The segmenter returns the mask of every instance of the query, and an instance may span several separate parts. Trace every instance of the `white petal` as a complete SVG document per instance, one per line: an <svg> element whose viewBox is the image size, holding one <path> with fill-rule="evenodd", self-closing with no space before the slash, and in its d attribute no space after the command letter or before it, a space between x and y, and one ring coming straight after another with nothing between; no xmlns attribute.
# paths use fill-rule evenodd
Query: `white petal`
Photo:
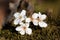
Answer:
<svg viewBox="0 0 60 40"><path fill-rule="evenodd" d="M21 22L18 24L22 25L25 23Z"/></svg>
<svg viewBox="0 0 60 40"><path fill-rule="evenodd" d="M21 13L16 12L14 15L15 18L18 18L20 14Z"/></svg>
<svg viewBox="0 0 60 40"><path fill-rule="evenodd" d="M15 30L17 31L21 31L22 29L22 27L20 25L18 28L17 26Z"/></svg>
<svg viewBox="0 0 60 40"><path fill-rule="evenodd" d="M36 19L37 17L38 19L38 14L36 13L35 12L32 16L32 18Z"/></svg>
<svg viewBox="0 0 60 40"><path fill-rule="evenodd" d="M26 10L22 10L21 15L24 16L26 15Z"/></svg>
<svg viewBox="0 0 60 40"><path fill-rule="evenodd" d="M39 12L39 16L41 16L41 12Z"/></svg>
<svg viewBox="0 0 60 40"><path fill-rule="evenodd" d="M38 24L38 20L33 20L33 24L37 26Z"/></svg>
<svg viewBox="0 0 60 40"><path fill-rule="evenodd" d="M44 14L39 17L41 20L45 20L47 16Z"/></svg>
<svg viewBox="0 0 60 40"><path fill-rule="evenodd" d="M29 23L22 23L22 25L21 23L22 27L24 27L28 28L29 27Z"/></svg>
<svg viewBox="0 0 60 40"><path fill-rule="evenodd" d="M28 28L29 27L29 23L27 23L24 25Z"/></svg>
<svg viewBox="0 0 60 40"><path fill-rule="evenodd" d="M20 19L19 21L19 19L15 19L14 22L15 25L19 24Z"/></svg>
<svg viewBox="0 0 60 40"><path fill-rule="evenodd" d="M31 19L30 18L26 18L26 22L29 22L27 23L31 22Z"/></svg>
<svg viewBox="0 0 60 40"><path fill-rule="evenodd" d="M21 30L20 33L22 35L26 34L25 33L25 30Z"/></svg>
<svg viewBox="0 0 60 40"><path fill-rule="evenodd" d="M22 25L22 26L26 26L24 22Z"/></svg>
<svg viewBox="0 0 60 40"><path fill-rule="evenodd" d="M43 22L39 22L39 26L42 27L47 27L47 23Z"/></svg>
<svg viewBox="0 0 60 40"><path fill-rule="evenodd" d="M32 29L31 28L27 28L26 31L27 34L30 35L32 34Z"/></svg>

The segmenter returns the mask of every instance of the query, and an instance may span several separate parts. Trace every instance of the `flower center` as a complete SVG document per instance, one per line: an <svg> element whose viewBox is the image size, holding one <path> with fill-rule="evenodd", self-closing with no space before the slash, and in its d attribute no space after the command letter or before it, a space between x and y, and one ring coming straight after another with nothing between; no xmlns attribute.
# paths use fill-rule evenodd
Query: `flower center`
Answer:
<svg viewBox="0 0 60 40"><path fill-rule="evenodd" d="M39 22L43 21L39 18L37 18L34 20L38 20ZM34 19L35 18L30 17L31 19L32 22Z"/></svg>
<svg viewBox="0 0 60 40"><path fill-rule="evenodd" d="M41 20L39 17L38 19L39 23Z"/></svg>
<svg viewBox="0 0 60 40"><path fill-rule="evenodd" d="M21 19L23 17L21 16L18 18Z"/></svg>
<svg viewBox="0 0 60 40"><path fill-rule="evenodd" d="M33 20L32 16L31 18L31 22Z"/></svg>
<svg viewBox="0 0 60 40"><path fill-rule="evenodd" d="M26 27L23 27L24 30L26 30Z"/></svg>

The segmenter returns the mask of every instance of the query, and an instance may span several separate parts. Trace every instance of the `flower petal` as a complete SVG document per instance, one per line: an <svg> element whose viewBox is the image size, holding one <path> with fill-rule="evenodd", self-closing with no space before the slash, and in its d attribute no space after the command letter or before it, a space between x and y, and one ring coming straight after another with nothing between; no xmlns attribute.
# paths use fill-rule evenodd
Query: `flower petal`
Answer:
<svg viewBox="0 0 60 40"><path fill-rule="evenodd" d="M39 17L41 21L42 20L45 20L47 16L44 14Z"/></svg>
<svg viewBox="0 0 60 40"><path fill-rule="evenodd" d="M26 16L23 16L19 15L21 16L20 20L23 21L26 19Z"/></svg>
<svg viewBox="0 0 60 40"><path fill-rule="evenodd" d="M25 24L24 23L20 21L19 24L21 25Z"/></svg>
<svg viewBox="0 0 60 40"><path fill-rule="evenodd" d="M25 30L21 30L20 33L22 35L26 34L25 33Z"/></svg>
<svg viewBox="0 0 60 40"><path fill-rule="evenodd" d="M33 20L33 24L37 26L38 24L38 20Z"/></svg>
<svg viewBox="0 0 60 40"><path fill-rule="evenodd" d="M21 31L22 29L21 25L20 27L19 25L18 28L17 26L15 30L17 31Z"/></svg>
<svg viewBox="0 0 60 40"><path fill-rule="evenodd" d="M36 13L35 12L32 16L33 20L34 19L38 18L38 14Z"/></svg>
<svg viewBox="0 0 60 40"><path fill-rule="evenodd" d="M26 10L22 10L21 15L24 16L26 15Z"/></svg>
<svg viewBox="0 0 60 40"><path fill-rule="evenodd" d="M19 12L16 12L14 15L15 18L18 18L20 14Z"/></svg>
<svg viewBox="0 0 60 40"><path fill-rule="evenodd" d="M30 35L32 34L32 29L31 28L27 28L26 31L27 34Z"/></svg>
<svg viewBox="0 0 60 40"><path fill-rule="evenodd" d="M41 12L39 12L39 16L41 16Z"/></svg>
<svg viewBox="0 0 60 40"><path fill-rule="evenodd" d="M27 23L24 25L28 28L29 27L29 23Z"/></svg>
<svg viewBox="0 0 60 40"><path fill-rule="evenodd" d="M24 18L23 16L20 20L22 21L26 19Z"/></svg>
<svg viewBox="0 0 60 40"><path fill-rule="evenodd" d="M39 22L39 26L42 27L47 27L47 23L43 22Z"/></svg>
<svg viewBox="0 0 60 40"><path fill-rule="evenodd" d="M20 19L19 21L19 19L15 19L14 22L15 25L19 24Z"/></svg>
<svg viewBox="0 0 60 40"><path fill-rule="evenodd" d="M26 18L26 22L29 22L27 23L31 22L31 19L30 18Z"/></svg>

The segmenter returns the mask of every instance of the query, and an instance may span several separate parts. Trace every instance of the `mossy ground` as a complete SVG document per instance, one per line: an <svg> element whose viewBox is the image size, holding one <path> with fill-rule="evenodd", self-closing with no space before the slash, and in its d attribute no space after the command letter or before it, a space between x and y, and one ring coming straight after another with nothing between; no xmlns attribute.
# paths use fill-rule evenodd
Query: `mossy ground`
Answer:
<svg viewBox="0 0 60 40"><path fill-rule="evenodd" d="M13 29L13 28L8 29L4 29L0 31L0 40L60 40L60 19L59 21L60 17L59 19L58 16L56 21L55 21L50 20L52 21L48 20L47 24L48 24L48 27L46 28L41 28L38 26L30 25L30 29L31 27L33 31L32 35L26 35L28 34L21 36L23 35L21 35L17 32L14 30ZM50 5L47 7L45 5L47 4L44 4L44 6L41 6L38 5L37 7L37 3L36 5L35 0L34 2L35 4L34 4L35 6L35 11L37 12L46 10L44 9L47 8L49 7L50 8L49 6L50 6ZM56 8L58 11L58 7L57 6L59 5L55 4L57 5L55 10L56 12ZM53 8L54 10L55 6L51 6L52 9ZM54 11L52 15L54 15L55 12ZM58 12L55 13L58 14ZM54 20L56 19L54 18L53 16ZM58 23L58 25L54 25L57 24ZM49 22L50 23L48 23L48 22ZM32 1L33 1L33 0L32 0Z"/></svg>
<svg viewBox="0 0 60 40"><path fill-rule="evenodd" d="M11 30L13 29L6 29L1 31L0 34L0 40L60 40L60 26L48 25L48 27L46 28L41 28L38 26L32 26L31 24L31 27L33 31L32 35L27 35L27 34L22 36L22 34L21 36L18 32ZM35 28L34 29L34 27L35 27Z"/></svg>

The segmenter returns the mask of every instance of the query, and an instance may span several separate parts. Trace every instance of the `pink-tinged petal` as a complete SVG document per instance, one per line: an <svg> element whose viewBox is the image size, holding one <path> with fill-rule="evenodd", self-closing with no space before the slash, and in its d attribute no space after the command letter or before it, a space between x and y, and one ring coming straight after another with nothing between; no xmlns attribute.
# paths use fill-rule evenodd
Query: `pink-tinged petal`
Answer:
<svg viewBox="0 0 60 40"><path fill-rule="evenodd" d="M33 20L33 24L37 26L38 24L38 20Z"/></svg>
<svg viewBox="0 0 60 40"><path fill-rule="evenodd" d="M26 31L27 34L30 35L32 34L32 29L31 28L27 28Z"/></svg>
<svg viewBox="0 0 60 40"><path fill-rule="evenodd" d="M21 30L19 33L22 35L26 34L25 33L25 30Z"/></svg>

